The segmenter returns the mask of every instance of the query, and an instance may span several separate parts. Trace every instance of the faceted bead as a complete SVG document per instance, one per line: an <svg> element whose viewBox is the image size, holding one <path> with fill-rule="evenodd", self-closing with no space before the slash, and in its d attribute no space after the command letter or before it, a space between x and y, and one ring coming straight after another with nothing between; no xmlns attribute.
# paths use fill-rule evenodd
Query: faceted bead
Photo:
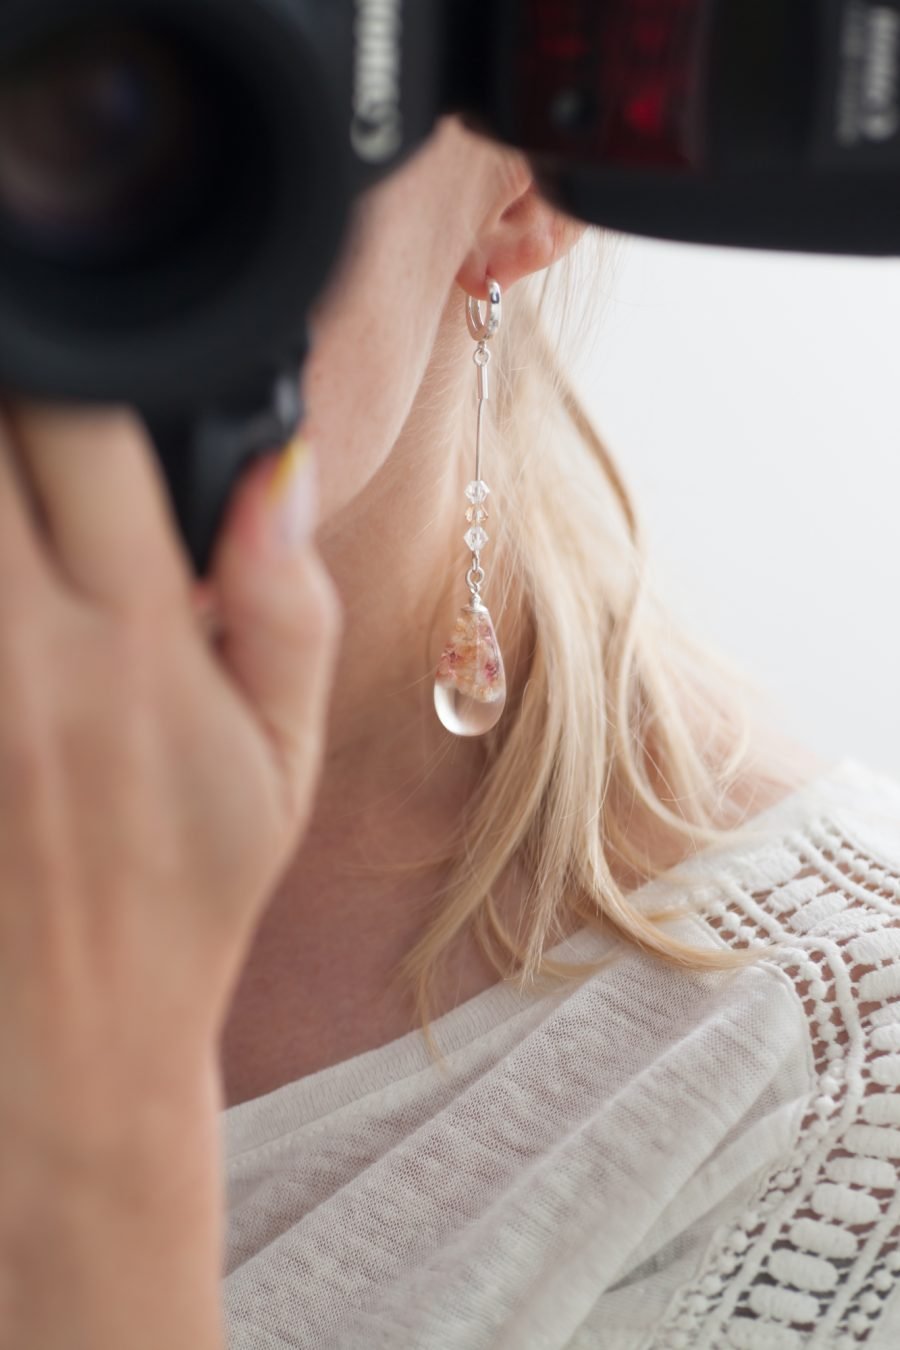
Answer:
<svg viewBox="0 0 900 1350"><path fill-rule="evenodd" d="M465 542L471 551L477 553L488 543L489 537L482 527L478 526L469 530L464 537Z"/></svg>
<svg viewBox="0 0 900 1350"><path fill-rule="evenodd" d="M442 725L457 736L477 736L491 729L499 720L506 702L506 682L503 662L490 614L482 602L474 600L458 613L454 630L444 648L436 674L434 690L435 709Z"/></svg>
<svg viewBox="0 0 900 1350"><path fill-rule="evenodd" d="M470 482L465 491L465 494L468 500L474 504L483 503L490 492L489 486L482 480Z"/></svg>
<svg viewBox="0 0 900 1350"><path fill-rule="evenodd" d="M466 520L470 523L480 523L489 518L489 512L482 506L471 506L465 511Z"/></svg>

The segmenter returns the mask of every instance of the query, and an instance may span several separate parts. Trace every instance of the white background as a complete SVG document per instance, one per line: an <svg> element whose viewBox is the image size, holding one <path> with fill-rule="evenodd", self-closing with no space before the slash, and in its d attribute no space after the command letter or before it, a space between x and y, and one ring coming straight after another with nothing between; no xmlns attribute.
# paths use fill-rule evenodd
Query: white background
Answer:
<svg viewBox="0 0 900 1350"><path fill-rule="evenodd" d="M697 634L714 642L771 693L780 726L828 759L851 756L900 780L900 260L807 257L623 239L604 278L600 329L592 357L575 375L590 410L626 476L645 521L662 593Z"/></svg>

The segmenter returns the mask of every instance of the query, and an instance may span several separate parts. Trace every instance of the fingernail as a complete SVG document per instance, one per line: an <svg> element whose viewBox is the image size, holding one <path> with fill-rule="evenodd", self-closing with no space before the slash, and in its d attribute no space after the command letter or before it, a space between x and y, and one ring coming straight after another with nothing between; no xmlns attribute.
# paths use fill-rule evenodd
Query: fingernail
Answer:
<svg viewBox="0 0 900 1350"><path fill-rule="evenodd" d="M273 539L276 547L282 553L294 553L309 541L315 530L318 512L318 499L315 458L311 444L303 436L297 435L286 447L277 463L268 487L269 502L272 512Z"/></svg>

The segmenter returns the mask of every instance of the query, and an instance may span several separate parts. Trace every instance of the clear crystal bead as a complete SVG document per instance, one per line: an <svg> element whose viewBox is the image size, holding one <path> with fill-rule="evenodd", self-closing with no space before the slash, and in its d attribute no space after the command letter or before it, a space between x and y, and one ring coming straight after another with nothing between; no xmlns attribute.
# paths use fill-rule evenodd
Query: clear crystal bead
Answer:
<svg viewBox="0 0 900 1350"><path fill-rule="evenodd" d="M465 542L472 552L479 553L489 540L487 533L479 526L469 530L464 537Z"/></svg>
<svg viewBox="0 0 900 1350"><path fill-rule="evenodd" d="M436 674L434 690L435 709L441 723L450 732L459 736L481 735L492 728L499 720L504 708L507 694L504 666L490 614L482 604L478 609L468 604L458 614L454 630L444 648Z"/></svg>
<svg viewBox="0 0 900 1350"><path fill-rule="evenodd" d="M472 506L466 509L466 518L469 523L479 523L489 518L489 512L482 506Z"/></svg>
<svg viewBox="0 0 900 1350"><path fill-rule="evenodd" d="M470 483L465 490L465 494L468 500L474 504L483 503L490 492L488 485L482 480L478 480Z"/></svg>

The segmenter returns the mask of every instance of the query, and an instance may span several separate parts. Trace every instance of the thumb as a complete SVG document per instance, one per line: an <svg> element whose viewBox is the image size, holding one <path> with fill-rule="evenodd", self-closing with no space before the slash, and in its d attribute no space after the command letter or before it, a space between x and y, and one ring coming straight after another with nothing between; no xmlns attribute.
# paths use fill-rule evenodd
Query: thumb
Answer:
<svg viewBox="0 0 900 1350"><path fill-rule="evenodd" d="M318 509L316 461L309 443L299 435L282 453L256 460L240 479L214 552L210 580L216 599L221 634L218 645L220 661L244 695L272 743L285 779L286 799L293 818L306 812L321 768L329 699L344 617L337 589L314 547L313 537Z"/></svg>

